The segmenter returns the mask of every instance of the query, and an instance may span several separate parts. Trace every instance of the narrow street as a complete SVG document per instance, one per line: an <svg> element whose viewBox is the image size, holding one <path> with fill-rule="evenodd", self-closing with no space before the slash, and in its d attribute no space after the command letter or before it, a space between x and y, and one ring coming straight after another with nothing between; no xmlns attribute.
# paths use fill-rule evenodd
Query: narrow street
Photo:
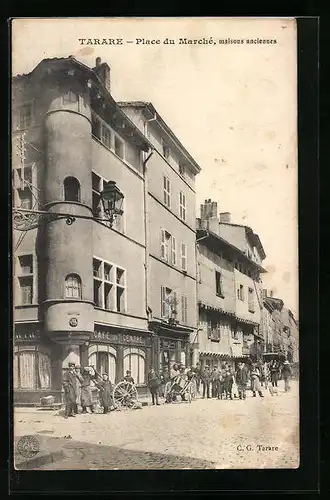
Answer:
<svg viewBox="0 0 330 500"><path fill-rule="evenodd" d="M279 394L273 396L267 391L264 398L253 397L249 390L247 400L220 401L213 399L198 399L190 403L162 404L158 406L146 406L139 410L125 410L108 414L81 414L74 418L64 419L61 412L19 408L15 410L15 443L22 435L35 435L40 443L40 453L46 450L54 456L37 466L27 468L50 469L147 469L193 468L197 469L220 468L297 468L299 464L299 404L297 383L292 382L292 391L286 394L280 381ZM16 463L18 468L26 468L18 463L19 457L16 451Z"/></svg>

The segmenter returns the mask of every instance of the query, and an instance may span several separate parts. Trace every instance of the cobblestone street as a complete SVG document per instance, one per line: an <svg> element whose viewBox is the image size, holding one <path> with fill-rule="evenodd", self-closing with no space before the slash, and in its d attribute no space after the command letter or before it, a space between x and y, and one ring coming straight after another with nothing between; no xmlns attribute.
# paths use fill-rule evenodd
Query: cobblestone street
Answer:
<svg viewBox="0 0 330 500"><path fill-rule="evenodd" d="M299 417L298 388L296 383L292 383L292 392L284 393L280 382L279 394L272 396L267 391L264 398L253 398L249 390L247 400L220 401L213 399L198 399L190 404L186 403L161 404L161 406L148 406L138 410L115 412L106 415L100 414L79 415L75 418L64 419L60 412L20 408L15 410L15 442L23 435L35 435L40 443L40 452L47 450L54 456L41 465L28 468L49 469L101 469L216 468L293 468L299 467ZM16 452L16 467L26 468L18 463L18 456ZM274 447L271 451L264 447Z"/></svg>

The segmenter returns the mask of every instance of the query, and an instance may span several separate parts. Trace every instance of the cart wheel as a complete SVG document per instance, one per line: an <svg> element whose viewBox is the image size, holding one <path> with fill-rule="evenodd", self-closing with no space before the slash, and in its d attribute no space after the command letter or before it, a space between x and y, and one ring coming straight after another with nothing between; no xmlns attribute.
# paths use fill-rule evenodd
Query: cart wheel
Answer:
<svg viewBox="0 0 330 500"><path fill-rule="evenodd" d="M123 381L117 384L114 388L113 395L113 400L115 404L118 408L123 407L131 408L133 406L138 402L138 395L137 390L134 384L129 382Z"/></svg>

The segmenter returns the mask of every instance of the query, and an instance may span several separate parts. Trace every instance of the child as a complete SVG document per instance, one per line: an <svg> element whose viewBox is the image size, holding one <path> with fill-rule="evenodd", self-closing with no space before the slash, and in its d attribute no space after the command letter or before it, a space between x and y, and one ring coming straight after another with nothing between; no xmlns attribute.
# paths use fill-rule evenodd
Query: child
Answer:
<svg viewBox="0 0 330 500"><path fill-rule="evenodd" d="M129 370L126 371L126 376L124 378L125 381L128 382L132 383L133 384L135 383L133 377L131 375L131 371Z"/></svg>

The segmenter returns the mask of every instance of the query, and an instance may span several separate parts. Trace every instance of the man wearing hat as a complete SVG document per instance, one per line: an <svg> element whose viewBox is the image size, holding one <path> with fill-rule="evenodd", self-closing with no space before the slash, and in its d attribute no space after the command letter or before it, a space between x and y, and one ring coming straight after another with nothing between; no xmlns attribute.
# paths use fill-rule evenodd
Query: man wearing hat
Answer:
<svg viewBox="0 0 330 500"><path fill-rule="evenodd" d="M202 372L201 377L203 388L203 396L201 397L205 398L205 393L207 396L207 398L210 398L210 390L211 374L210 370L209 365L205 365L205 369Z"/></svg>
<svg viewBox="0 0 330 500"><path fill-rule="evenodd" d="M64 389L65 401L65 418L71 417L75 417L75 409L77 394L77 388L75 368L75 363L69 362L68 365L68 369L66 369L63 375L62 384Z"/></svg>
<svg viewBox="0 0 330 500"><path fill-rule="evenodd" d="M289 360L285 360L283 364L282 371L282 375L284 380L285 392L291 391L290 390L290 385L289 383L290 377L292 373L290 365L288 361Z"/></svg>

